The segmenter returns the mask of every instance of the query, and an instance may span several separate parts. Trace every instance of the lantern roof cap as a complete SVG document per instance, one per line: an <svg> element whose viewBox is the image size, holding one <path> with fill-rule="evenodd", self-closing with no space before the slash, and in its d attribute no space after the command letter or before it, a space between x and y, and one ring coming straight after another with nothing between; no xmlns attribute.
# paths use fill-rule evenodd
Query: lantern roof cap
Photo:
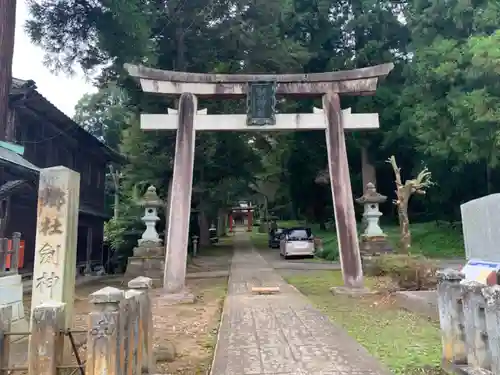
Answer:
<svg viewBox="0 0 500 375"><path fill-rule="evenodd" d="M150 185L140 201L138 203L141 207L145 207L158 208L163 206L164 202L159 198L157 194L156 189L153 185Z"/></svg>
<svg viewBox="0 0 500 375"><path fill-rule="evenodd" d="M387 196L378 193L374 184L370 182L370 183L367 184L364 194L362 197L356 199L357 204L376 204L383 203L387 200Z"/></svg>

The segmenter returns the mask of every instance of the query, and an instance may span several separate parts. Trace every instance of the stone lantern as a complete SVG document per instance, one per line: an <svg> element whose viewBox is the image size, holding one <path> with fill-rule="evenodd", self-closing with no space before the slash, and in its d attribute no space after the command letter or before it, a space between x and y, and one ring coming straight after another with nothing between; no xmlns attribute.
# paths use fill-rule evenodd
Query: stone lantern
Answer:
<svg viewBox="0 0 500 375"><path fill-rule="evenodd" d="M379 209L379 204L384 203L387 199L387 197L378 193L373 183L368 183L364 195L356 200L357 203L364 206L364 210L363 217L366 223L366 228L361 236L360 249L363 255L378 255L382 253L390 252L392 250L387 240L387 237L379 225L379 220L382 215Z"/></svg>
<svg viewBox="0 0 500 375"><path fill-rule="evenodd" d="M160 219L158 216L158 209L164 205L164 203L157 195L155 186L150 186L147 190L142 199L139 201L139 205L144 208L144 215L141 219L144 223L146 225L146 229L142 235L138 242L139 246L149 244L156 246L163 244L156 230L156 224Z"/></svg>
<svg viewBox="0 0 500 375"><path fill-rule="evenodd" d="M163 276L165 257L165 250L156 228L156 224L160 219L158 215L158 209L166 204L158 197L155 186L150 186L142 198L137 204L144 209L144 214L141 219L144 223L146 228L138 242L138 246L133 249L133 256L129 257L125 277L130 279L140 276L147 276L153 279L154 285L161 285L161 281Z"/></svg>

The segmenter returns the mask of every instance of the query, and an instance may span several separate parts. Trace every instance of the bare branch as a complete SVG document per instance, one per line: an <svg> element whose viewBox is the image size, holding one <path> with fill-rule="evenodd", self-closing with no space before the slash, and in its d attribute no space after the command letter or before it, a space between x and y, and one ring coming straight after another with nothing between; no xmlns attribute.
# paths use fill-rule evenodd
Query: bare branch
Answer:
<svg viewBox="0 0 500 375"><path fill-rule="evenodd" d="M392 166L395 176L396 182L395 180L397 187L402 186L401 173L400 175L401 170L398 166L394 155L392 155L386 162L390 164Z"/></svg>
<svg viewBox="0 0 500 375"><path fill-rule="evenodd" d="M426 193L425 189L433 185L434 184L431 178L431 172L426 168L419 172L415 179L408 180L407 179L403 185L401 178L401 170L397 165L395 157L393 154L387 161L392 166L395 175L396 191L395 190L397 199L392 202L398 207L398 214L400 225L400 238L401 250L406 253L408 252L411 245L411 239L410 224L408 216L408 204L410 199L413 194L425 195Z"/></svg>

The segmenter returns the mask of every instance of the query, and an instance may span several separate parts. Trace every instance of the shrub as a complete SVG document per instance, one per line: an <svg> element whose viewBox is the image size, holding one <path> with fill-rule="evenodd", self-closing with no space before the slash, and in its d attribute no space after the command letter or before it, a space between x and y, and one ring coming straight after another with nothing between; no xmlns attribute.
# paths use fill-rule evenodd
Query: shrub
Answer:
<svg viewBox="0 0 500 375"><path fill-rule="evenodd" d="M320 238L315 238L315 255L320 258L330 261L335 261L339 259L339 255L337 246L335 246L335 244L323 242Z"/></svg>
<svg viewBox="0 0 500 375"><path fill-rule="evenodd" d="M400 290L425 290L434 289L437 283L436 272L438 268L436 262L422 256L408 255L404 254L388 254L371 258L367 267L366 272L369 276L387 276L391 278L394 283L398 286Z"/></svg>

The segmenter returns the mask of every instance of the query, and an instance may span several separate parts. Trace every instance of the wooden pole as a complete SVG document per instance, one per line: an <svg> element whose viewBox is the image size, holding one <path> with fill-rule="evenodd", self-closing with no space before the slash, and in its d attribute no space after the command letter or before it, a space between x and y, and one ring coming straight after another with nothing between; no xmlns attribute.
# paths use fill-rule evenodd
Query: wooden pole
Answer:
<svg viewBox="0 0 500 375"><path fill-rule="evenodd" d="M179 123L176 137L175 156L172 181L172 188L170 202L167 237L166 242L166 254L164 274L164 290L169 294L188 295L185 291L185 284L187 253L189 238L189 227L191 207L195 141L194 117L197 110L197 98L191 93L182 93L179 102Z"/></svg>
<svg viewBox="0 0 500 375"><path fill-rule="evenodd" d="M363 287L363 274L357 232L352 192L344 133L341 116L340 99L338 93L328 93L323 96L323 107L327 120L326 139L330 179L335 215L340 257L344 283L346 287L359 288Z"/></svg>
<svg viewBox="0 0 500 375"><path fill-rule="evenodd" d="M11 89L12 79L12 65L14 49L15 26L16 8L16 0L1 0L0 3L0 140L5 140L9 109L8 98Z"/></svg>

